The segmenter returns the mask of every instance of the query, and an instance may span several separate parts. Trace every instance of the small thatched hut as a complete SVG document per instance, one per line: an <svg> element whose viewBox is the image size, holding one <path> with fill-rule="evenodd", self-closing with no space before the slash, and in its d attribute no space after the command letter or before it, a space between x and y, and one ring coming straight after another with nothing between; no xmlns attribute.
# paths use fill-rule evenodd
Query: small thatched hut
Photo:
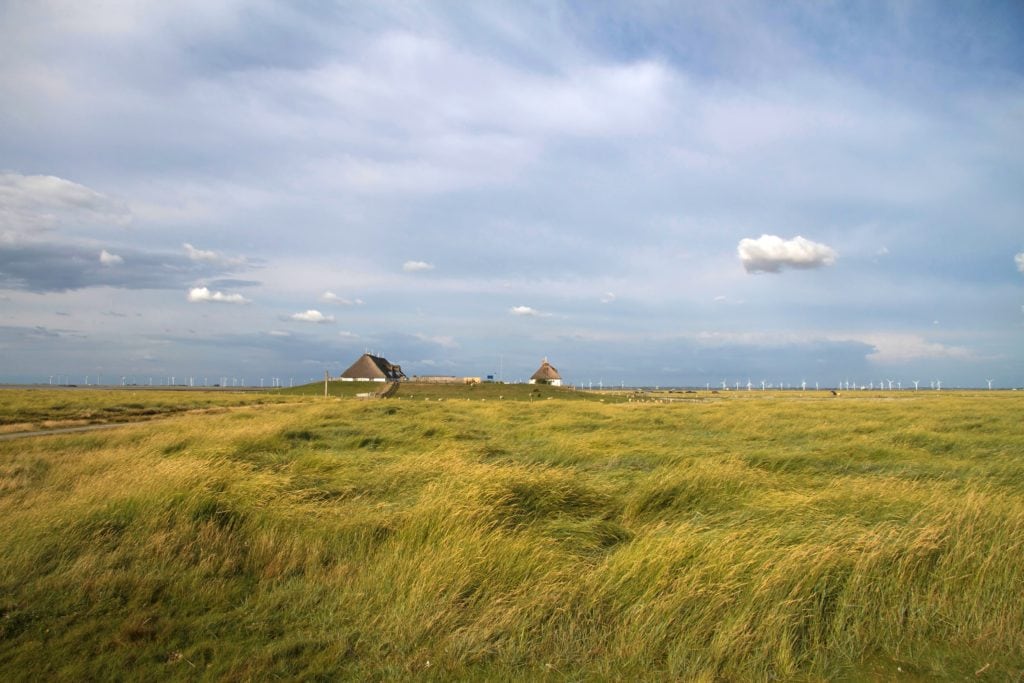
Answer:
<svg viewBox="0 0 1024 683"><path fill-rule="evenodd" d="M546 384L556 386L562 386L562 379L557 370L549 362L545 356L540 367L531 377L529 381L530 384Z"/></svg>
<svg viewBox="0 0 1024 683"><path fill-rule="evenodd" d="M342 381L365 381L388 382L398 381L407 378L400 366L391 363L384 358L365 353L339 376Z"/></svg>

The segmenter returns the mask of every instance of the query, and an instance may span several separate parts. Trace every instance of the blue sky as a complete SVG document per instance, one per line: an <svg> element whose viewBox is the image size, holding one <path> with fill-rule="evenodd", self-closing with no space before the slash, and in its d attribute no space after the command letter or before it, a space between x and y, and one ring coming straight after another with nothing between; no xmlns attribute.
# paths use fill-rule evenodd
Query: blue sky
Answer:
<svg viewBox="0 0 1024 683"><path fill-rule="evenodd" d="M1017 2L431 3L126 2L0 1L0 379L47 381L50 375L157 378L186 376L307 379L341 371L364 350L377 351L414 374L490 374L525 379L546 355L570 382L681 385L820 382L942 381L945 386L1024 386L1024 6Z"/></svg>

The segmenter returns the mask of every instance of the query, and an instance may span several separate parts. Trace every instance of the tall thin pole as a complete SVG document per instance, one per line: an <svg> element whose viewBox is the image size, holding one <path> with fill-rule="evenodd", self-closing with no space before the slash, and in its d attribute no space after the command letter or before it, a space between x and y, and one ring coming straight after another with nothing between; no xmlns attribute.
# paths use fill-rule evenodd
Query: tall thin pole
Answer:
<svg viewBox="0 0 1024 683"><path fill-rule="evenodd" d="M325 368L324 379L324 397L326 398L328 395L328 384L329 374L327 370Z"/></svg>

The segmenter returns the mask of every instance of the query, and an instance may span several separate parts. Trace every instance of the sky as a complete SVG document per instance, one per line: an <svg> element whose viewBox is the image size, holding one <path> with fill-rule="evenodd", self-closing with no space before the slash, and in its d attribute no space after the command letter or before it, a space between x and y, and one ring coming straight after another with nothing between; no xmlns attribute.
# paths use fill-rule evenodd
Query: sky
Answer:
<svg viewBox="0 0 1024 683"><path fill-rule="evenodd" d="M0 0L0 381L193 381L302 382L340 372L367 350L402 365L406 373L528 378L546 356L572 384L690 386L854 384L1024 386L1024 5L1019 2L471 2L304 2L179 0Z"/></svg>

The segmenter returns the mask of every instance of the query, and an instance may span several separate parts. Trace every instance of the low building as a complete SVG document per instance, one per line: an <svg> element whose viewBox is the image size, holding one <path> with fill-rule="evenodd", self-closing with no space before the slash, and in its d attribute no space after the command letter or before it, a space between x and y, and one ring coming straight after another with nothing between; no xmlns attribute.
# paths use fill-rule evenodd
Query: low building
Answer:
<svg viewBox="0 0 1024 683"><path fill-rule="evenodd" d="M414 382L436 384L477 384L481 383L480 377L472 377L440 376L436 375L418 376L414 376L410 381Z"/></svg>
<svg viewBox="0 0 1024 683"><path fill-rule="evenodd" d="M540 367L531 377L529 381L530 384L546 384L554 386L562 386L562 379L557 370L549 362L545 356Z"/></svg>
<svg viewBox="0 0 1024 683"><path fill-rule="evenodd" d="M389 362L385 358L365 353L338 378L342 381L358 381L391 382L407 379L400 366Z"/></svg>

